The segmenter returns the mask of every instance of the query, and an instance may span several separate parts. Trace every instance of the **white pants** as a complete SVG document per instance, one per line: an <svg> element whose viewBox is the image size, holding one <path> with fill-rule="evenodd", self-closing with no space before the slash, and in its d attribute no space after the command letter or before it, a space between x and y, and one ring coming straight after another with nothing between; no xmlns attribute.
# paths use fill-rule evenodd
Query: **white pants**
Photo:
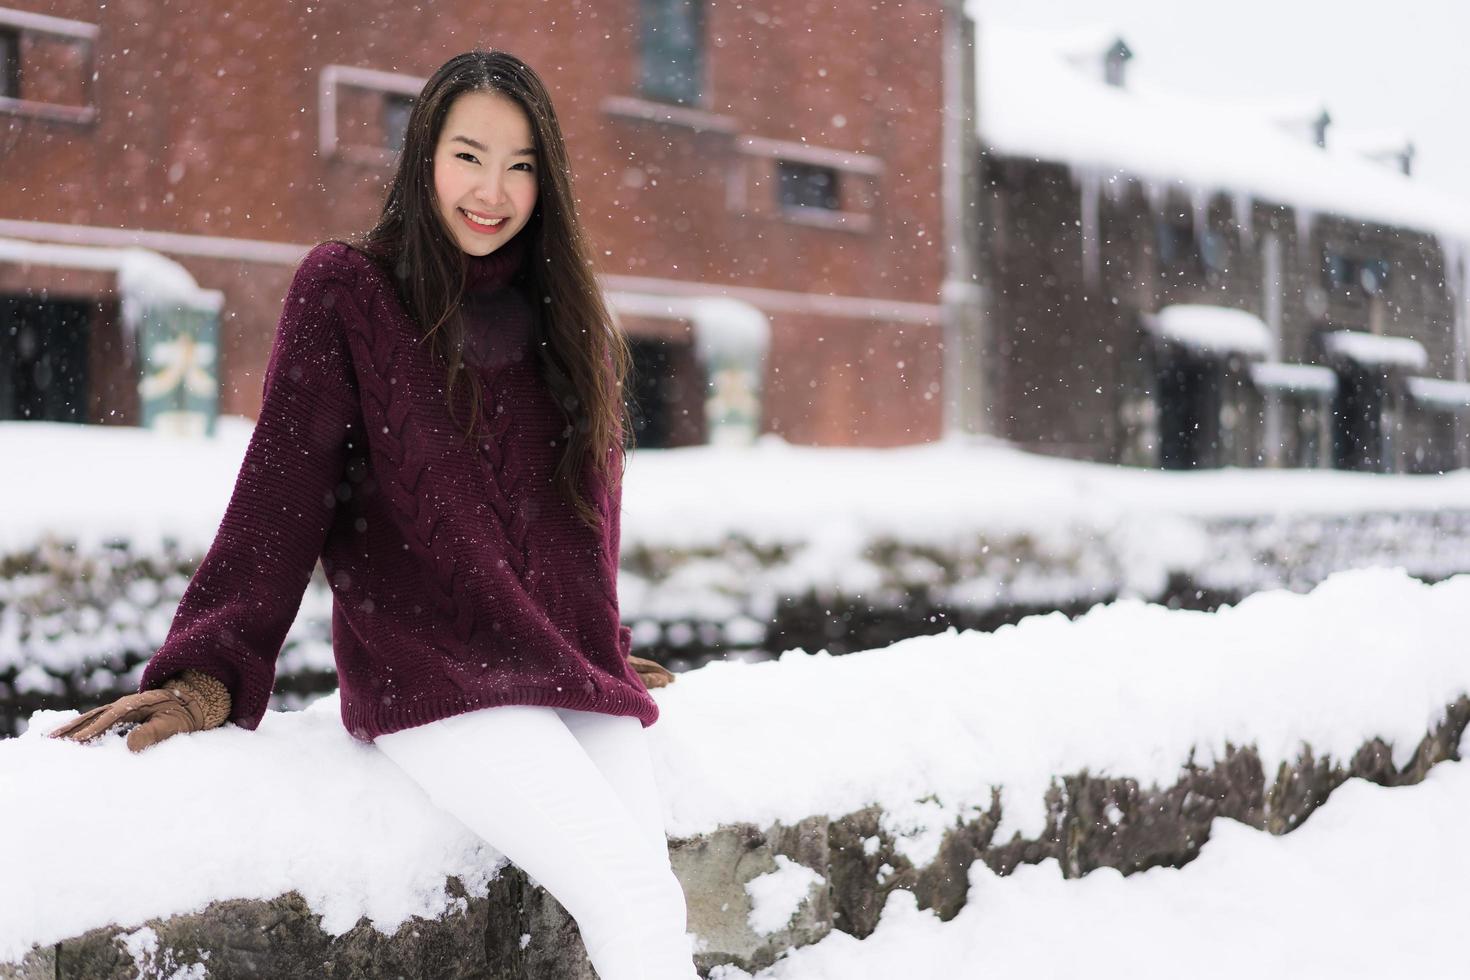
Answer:
<svg viewBox="0 0 1470 980"><path fill-rule="evenodd" d="M660 800L642 725L636 718L545 706L511 705L480 709L375 738L375 745L424 789L435 804L455 816L553 895L575 920L599 980L699 980L693 964L684 893L671 868ZM472 772L462 768L465 759L475 760Z"/></svg>

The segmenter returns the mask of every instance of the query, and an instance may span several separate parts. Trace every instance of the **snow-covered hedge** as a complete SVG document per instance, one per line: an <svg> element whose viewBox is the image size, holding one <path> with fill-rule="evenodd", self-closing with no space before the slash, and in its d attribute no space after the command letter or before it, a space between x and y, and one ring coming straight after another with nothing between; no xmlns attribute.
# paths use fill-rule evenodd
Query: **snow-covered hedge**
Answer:
<svg viewBox="0 0 1470 980"><path fill-rule="evenodd" d="M1272 587L1308 588L1337 569L1395 564L1432 581L1470 568L1470 472L1431 477L1292 471L1156 472L1038 457L982 440L964 439L892 450L795 447L766 437L753 447L634 451L626 475L620 597L637 649L697 661L703 651L855 650L938 629L946 623L990 627L1032 612L1061 609L1076 613L1117 596L1206 605ZM175 439L136 429L37 423L0 423L0 456L28 479L0 482L0 734L37 708L96 703L134 688L143 664L162 640L189 576L210 542L231 491L251 428L245 420L225 419L215 439ZM296 707L333 686L329 593L318 569L279 665L276 707Z"/></svg>

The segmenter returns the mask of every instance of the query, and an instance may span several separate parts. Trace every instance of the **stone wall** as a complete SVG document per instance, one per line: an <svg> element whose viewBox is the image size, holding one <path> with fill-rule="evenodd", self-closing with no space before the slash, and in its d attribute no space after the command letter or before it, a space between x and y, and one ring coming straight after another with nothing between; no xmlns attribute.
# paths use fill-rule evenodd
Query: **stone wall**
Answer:
<svg viewBox="0 0 1470 980"><path fill-rule="evenodd" d="M967 868L977 859L1003 875L1020 865L1055 858L1065 876L1075 878L1105 866L1128 874L1158 866L1181 867L1200 853L1216 816L1232 818L1266 832L1281 835L1297 828L1348 778L1359 777L1387 786L1418 783L1437 762L1458 759L1460 740L1470 722L1470 695L1451 703L1402 769L1394 767L1392 747L1374 738L1348 759L1318 758L1309 745L1274 774L1266 774L1253 747L1226 746L1209 768L1186 759L1173 786L1141 786L1136 780L1079 773L1055 777L1046 798L1046 829L1035 838L995 839L1002 816L997 787L989 811L949 829L933 862L919 868L903 857L874 807L836 817L815 815L789 826L729 825L701 837L670 840L672 862L689 898L690 928L704 943L696 961L702 973L729 962L751 972L770 966L784 949L814 943L835 929L862 938L873 932L889 892L903 888L947 922L966 904ZM0 980L150 980L271 978L495 978L547 977L594 980L575 925L556 900L510 864L490 885L488 897L469 898L456 878L448 883L459 907L439 921L412 920L390 937L377 932L365 920L341 937L329 937L301 897L293 892L270 901L218 901L199 913L98 929L49 947L35 949L19 964L0 965ZM759 936L747 924L751 903L745 885L789 860L816 872L820 880L783 929Z"/></svg>

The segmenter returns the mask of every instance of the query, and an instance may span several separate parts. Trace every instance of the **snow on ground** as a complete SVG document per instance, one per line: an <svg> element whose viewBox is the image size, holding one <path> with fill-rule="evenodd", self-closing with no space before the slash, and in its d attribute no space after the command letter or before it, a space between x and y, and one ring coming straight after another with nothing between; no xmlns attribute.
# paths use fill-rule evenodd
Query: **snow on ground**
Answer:
<svg viewBox="0 0 1470 980"><path fill-rule="evenodd" d="M1282 586L1305 588L1335 568L1400 564L1429 579L1470 569L1470 549L1453 529L1470 510L1470 470L1435 476L1384 475L1326 470L1239 470L1168 472L1088 463L1028 453L985 438L961 437L896 449L802 447L768 435L752 446L636 450L630 458L623 498L621 602L637 648L663 642L678 647L694 639L694 624L719 624L722 641L736 648L762 648L779 603L814 594L886 608L920 594L939 606L980 610L998 607L1063 608L1110 596L1159 597L1174 574L1229 594ZM0 555L21 553L49 536L77 542L79 556L108 568L120 555L102 550L108 542L124 542L128 561L204 554L218 528L251 433L250 421L227 416L215 438L177 438L134 428L0 422L0 458L22 479L0 480ZM127 585L138 601L23 623L25 606L0 602L0 665L18 668L17 691L53 691L64 673L94 678L103 689L117 682L107 657L119 649L147 649L162 642L174 609L158 595L180 596L188 580L176 575L160 584L142 578ZM330 670L330 593L319 584L308 589L281 670ZM18 597L50 587L51 578L10 582ZM646 550L661 571L648 575L639 553ZM98 473L106 474L108 494L94 492Z"/></svg>
<svg viewBox="0 0 1470 980"><path fill-rule="evenodd" d="M911 542L945 544L967 534L1027 532L1044 539L1064 532L1105 537L1131 528L1141 565L1199 547L1182 519L1464 508L1470 499L1470 470L1435 476L1396 476L1328 470L1226 470L1170 472L1094 464L1027 453L984 438L962 436L910 447L879 449L795 446L768 434L749 447L689 447L672 450L638 449L629 458L623 496L623 544L670 548L713 545L736 533L762 544L807 542L813 569L828 569L857 544L885 535ZM167 534L202 551L214 536L231 492L253 427L246 418L224 417L215 438L178 438L136 428L0 421L0 458L17 478L0 481L0 554L29 546L45 531L75 538L85 547L121 537L139 549ZM108 494L96 493L97 475L106 474Z"/></svg>
<svg viewBox="0 0 1470 980"><path fill-rule="evenodd" d="M1311 593L1263 592L1213 614L1170 610L1132 600L1099 607L1073 622L1058 614L1033 617L991 633L952 631L840 657L794 650L763 663L711 663L654 692L663 716L649 732L670 834L687 837L739 820L765 825L880 804L900 851L922 866L932 859L944 828L988 805L990 785L1003 787L1003 836L1039 832L1048 778L1081 770L1173 784L1192 747L1202 765L1227 743L1257 745L1268 773L1305 743L1340 759L1376 735L1391 743L1400 764L1454 698L1470 690L1463 638L1470 630L1470 574L1429 586L1393 569L1336 574ZM6 902L0 904L0 961L96 926L197 909L219 897L267 898L297 888L335 933L367 914L383 931L445 908L444 877L457 873L479 895L500 856L433 806L389 761L342 730L335 693L298 712L268 712L255 733L232 727L173 738L134 757L117 736L84 746L44 738L75 711L38 711L21 737L0 741L0 840L25 842L6 859ZM1035 910L1031 934L1065 932L1045 906L1074 892L1048 893L1043 875L1024 869L1017 882L980 882L980 907ZM1397 857L1421 868L1410 852L1464 849L1458 830L1420 837L1411 803ZM789 912L794 881L771 881L763 899ZM1305 887L1283 863L1274 887L1293 894ZM1424 890L1466 880L1447 872L1420 878ZM928 928L898 900L897 921ZM1153 950L1174 939L1163 935L1134 949ZM1220 901L1204 891L1183 905ZM1083 883L1078 896L1115 886ZM99 876L128 888L97 888ZM754 918L765 929L776 911Z"/></svg>
<svg viewBox="0 0 1470 980"><path fill-rule="evenodd" d="M1262 977L1298 980L1379 980L1390 977L1444 980L1466 976L1465 926L1470 920L1470 846L1464 834L1464 815L1470 811L1470 762L1441 763L1418 785L1388 789L1355 779L1343 785L1300 829L1279 838L1218 817L1198 859L1181 869L1156 868L1126 877L1104 868L1077 880L1063 880L1053 859L999 878L978 860L970 868L968 902L951 921L943 924L932 910L919 910L910 891L891 892L876 931L862 941L837 931L755 975L761 980L888 980L893 977L954 980L1074 980L1158 980ZM749 980L749 973L717 966L710 980Z"/></svg>
<svg viewBox="0 0 1470 980"><path fill-rule="evenodd" d="M214 438L174 437L138 427L80 425L52 422L0 422L0 458L6 462L0 489L0 553L11 553L32 545L45 533L74 538L85 551L115 539L128 541L140 552L170 536L203 553L218 529L254 426L248 418L222 415Z"/></svg>

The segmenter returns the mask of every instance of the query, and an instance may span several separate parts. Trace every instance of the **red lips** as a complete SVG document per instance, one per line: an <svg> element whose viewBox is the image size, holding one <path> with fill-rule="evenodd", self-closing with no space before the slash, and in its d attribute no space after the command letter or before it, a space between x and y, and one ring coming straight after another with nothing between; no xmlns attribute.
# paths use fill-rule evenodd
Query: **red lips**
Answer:
<svg viewBox="0 0 1470 980"><path fill-rule="evenodd" d="M504 217L496 226L487 226L479 224L470 218L466 213L466 209L457 209L460 214L465 225L475 231L481 234L493 235L503 228L509 219Z"/></svg>

